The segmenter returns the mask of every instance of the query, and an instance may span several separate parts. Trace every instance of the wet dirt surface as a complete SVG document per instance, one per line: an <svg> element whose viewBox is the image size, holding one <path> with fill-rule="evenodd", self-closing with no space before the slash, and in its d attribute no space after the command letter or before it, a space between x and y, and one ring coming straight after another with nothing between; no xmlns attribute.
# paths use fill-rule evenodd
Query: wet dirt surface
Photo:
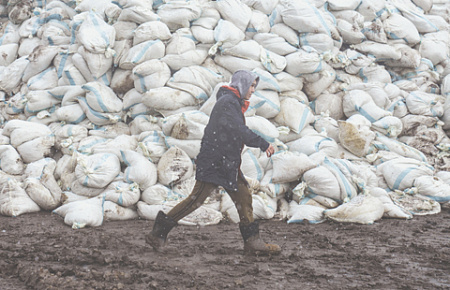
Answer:
<svg viewBox="0 0 450 290"><path fill-rule="evenodd" d="M436 215L416 216L412 220L383 219L372 225L363 225L328 221L321 224L288 224L284 221L272 220L261 221L261 235L265 240L278 243L283 249L281 256L265 257L251 257L243 255L243 248L237 224L226 222L206 227L178 226L169 234L169 243L164 252L155 252L145 245L144 234L150 231L153 221L139 220L106 222L100 227L75 230L64 224L62 217L46 212L23 215L15 218L0 216L0 289L7 289L243 289L450 289L450 210L443 208L441 213Z"/></svg>

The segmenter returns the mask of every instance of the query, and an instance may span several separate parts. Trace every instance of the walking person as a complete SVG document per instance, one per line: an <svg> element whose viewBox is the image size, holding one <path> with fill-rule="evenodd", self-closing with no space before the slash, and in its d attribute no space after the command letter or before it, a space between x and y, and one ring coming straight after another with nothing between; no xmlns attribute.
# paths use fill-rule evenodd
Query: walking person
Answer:
<svg viewBox="0 0 450 290"><path fill-rule="evenodd" d="M151 233L146 236L146 242L157 250L165 245L168 234L177 222L201 206L209 195L219 186L223 187L232 199L237 209L240 219L239 226L244 242L244 250L245 254L261 255L268 254L272 255L281 253L281 249L278 245L265 243L261 240L259 232L259 223L253 218L252 198L249 186L240 168L241 162L241 155L244 145L261 149L270 157L274 152L273 146L249 129L245 124L244 114L249 105L249 100L258 85L259 77L250 71L244 70L238 70L233 74L229 86L221 86L216 95L217 101L212 111L202 139L200 151L196 159L196 182L190 195L178 204L166 214L162 210L158 213Z"/></svg>

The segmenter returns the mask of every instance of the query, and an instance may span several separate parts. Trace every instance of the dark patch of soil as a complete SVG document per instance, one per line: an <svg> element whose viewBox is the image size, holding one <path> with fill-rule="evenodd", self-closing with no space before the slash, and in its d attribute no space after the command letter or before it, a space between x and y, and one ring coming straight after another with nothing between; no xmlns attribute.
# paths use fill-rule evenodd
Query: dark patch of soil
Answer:
<svg viewBox="0 0 450 290"><path fill-rule="evenodd" d="M100 227L75 230L64 224L62 217L46 212L24 215L15 218L0 216L0 289L233 289L450 289L450 250L449 246L450 226L450 209L443 209L442 213L436 215L416 216L412 220L383 219L372 225L328 222L320 224L288 224L284 221L270 220L261 220L261 234L264 239L280 244L283 250L281 256L265 257L251 257L243 255L243 246L237 224L223 222L218 225L204 227L178 226L169 234L169 243L164 252L155 252L145 245L144 235L150 231L154 221L139 220L106 222Z"/></svg>

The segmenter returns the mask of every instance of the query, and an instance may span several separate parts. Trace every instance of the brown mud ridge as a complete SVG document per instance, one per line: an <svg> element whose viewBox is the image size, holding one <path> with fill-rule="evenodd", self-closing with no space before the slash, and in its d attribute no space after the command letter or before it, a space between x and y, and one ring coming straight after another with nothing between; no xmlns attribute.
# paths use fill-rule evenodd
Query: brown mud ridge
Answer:
<svg viewBox="0 0 450 290"><path fill-rule="evenodd" d="M450 289L450 209L443 209L439 215L415 216L412 220L383 219L371 225L365 225L327 221L321 224L288 224L284 221L270 220L261 221L261 234L263 238L280 244L283 250L281 256L265 257L249 257L243 255L243 248L237 224L224 221L217 225L204 227L179 226L170 233L165 253L155 252L145 245L144 236L151 228L153 221L139 220L106 222L100 227L75 230L65 225L61 217L47 212L28 214L14 218L0 216L0 286L2 290L19 289L251 289Z"/></svg>

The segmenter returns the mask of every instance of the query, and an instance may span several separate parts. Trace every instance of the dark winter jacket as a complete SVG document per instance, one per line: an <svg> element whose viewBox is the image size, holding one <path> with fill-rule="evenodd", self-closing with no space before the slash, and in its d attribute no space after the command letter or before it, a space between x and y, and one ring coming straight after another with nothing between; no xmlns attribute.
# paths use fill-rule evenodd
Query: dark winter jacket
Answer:
<svg viewBox="0 0 450 290"><path fill-rule="evenodd" d="M236 191L238 174L243 174L240 170L241 160L241 152L244 144L250 147L257 147L264 151L269 147L269 143L249 129L245 124L245 118L241 110L244 105L244 101L231 90L225 87L221 87L217 94L217 101L211 113L209 121L205 129L200 151L196 159L196 179L200 181L209 182L222 186L227 190ZM235 79L236 73L233 76L230 86L238 90L243 97L246 94L254 80L259 80L256 75L248 71L240 71Z"/></svg>

